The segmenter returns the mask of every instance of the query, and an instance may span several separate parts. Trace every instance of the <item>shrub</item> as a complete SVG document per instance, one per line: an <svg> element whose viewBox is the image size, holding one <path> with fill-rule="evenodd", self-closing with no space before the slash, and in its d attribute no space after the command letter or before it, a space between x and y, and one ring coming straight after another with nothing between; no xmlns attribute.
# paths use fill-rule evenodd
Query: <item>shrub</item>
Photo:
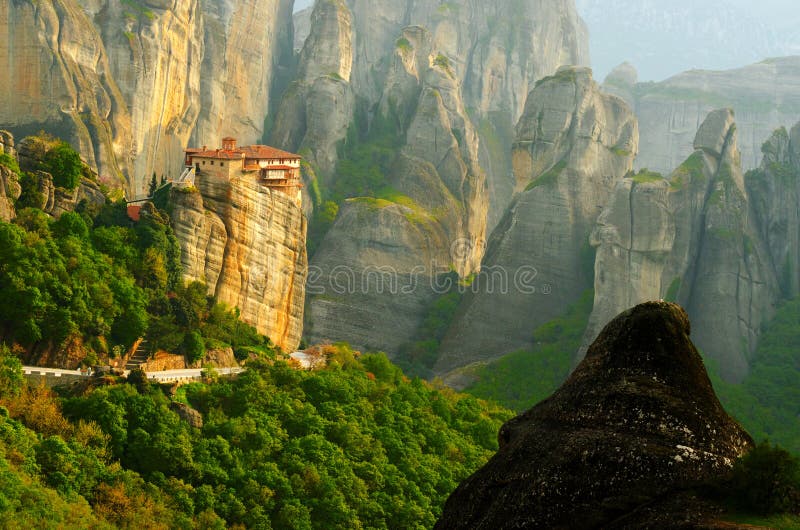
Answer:
<svg viewBox="0 0 800 530"><path fill-rule="evenodd" d="M733 469L730 490L731 500L744 509L764 514L783 513L798 509L798 493L800 489L800 460L779 446L773 446L766 440L758 445L735 464Z"/></svg>
<svg viewBox="0 0 800 530"><path fill-rule="evenodd" d="M52 174L56 186L69 190L73 190L80 181L83 165L79 155L68 143L61 142L47 152L44 158L43 165L44 170Z"/></svg>
<svg viewBox="0 0 800 530"><path fill-rule="evenodd" d="M189 362L193 363L203 359L206 353L205 343L201 335L195 331L187 333L184 337L183 346L184 352L187 357Z"/></svg>

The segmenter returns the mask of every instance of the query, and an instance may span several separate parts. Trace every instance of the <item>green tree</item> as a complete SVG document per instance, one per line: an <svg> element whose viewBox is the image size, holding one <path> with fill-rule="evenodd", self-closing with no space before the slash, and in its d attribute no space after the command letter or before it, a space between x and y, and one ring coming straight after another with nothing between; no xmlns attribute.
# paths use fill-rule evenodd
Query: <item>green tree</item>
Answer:
<svg viewBox="0 0 800 530"><path fill-rule="evenodd" d="M738 505L748 510L763 514L782 513L799 509L798 501L800 497L800 461L785 450L766 441L759 444L734 465L731 482L731 495Z"/></svg>
<svg viewBox="0 0 800 530"><path fill-rule="evenodd" d="M20 361L5 344L0 344L0 397L5 396L11 396L19 394L24 385L24 379L22 365Z"/></svg>
<svg viewBox="0 0 800 530"><path fill-rule="evenodd" d="M185 334L182 347L190 363L193 363L202 360L205 356L206 352L204 340L198 332L193 331Z"/></svg>
<svg viewBox="0 0 800 530"><path fill-rule="evenodd" d="M148 192L148 197L153 197L157 188L158 188L158 184L156 174L154 171L149 185Z"/></svg>
<svg viewBox="0 0 800 530"><path fill-rule="evenodd" d="M77 152L68 144L64 142L60 142L49 150L46 154L42 164L44 170L52 174L55 185L72 191L79 183L83 167L83 164Z"/></svg>

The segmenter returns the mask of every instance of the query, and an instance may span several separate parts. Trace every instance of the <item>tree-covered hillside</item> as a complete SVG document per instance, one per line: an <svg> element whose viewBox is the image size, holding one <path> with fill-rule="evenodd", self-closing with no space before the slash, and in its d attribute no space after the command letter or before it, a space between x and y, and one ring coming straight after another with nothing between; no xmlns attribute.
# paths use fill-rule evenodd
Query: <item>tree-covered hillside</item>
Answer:
<svg viewBox="0 0 800 530"><path fill-rule="evenodd" d="M252 361L247 372L235 379L189 384L172 393L146 383L129 384L108 379L57 398L42 390L19 387L18 362L6 352L1 373L5 383L0 407L0 501L3 521L28 522L31 526L102 527L109 525L134 528L148 527L217 528L243 526L253 528L431 528L451 490L496 451L496 432L511 412L471 397L436 388L418 379L410 381L382 355L356 356L345 346L328 348L329 368L318 372L301 372L282 362ZM194 408L202 414L202 427L190 426L173 410Z"/></svg>

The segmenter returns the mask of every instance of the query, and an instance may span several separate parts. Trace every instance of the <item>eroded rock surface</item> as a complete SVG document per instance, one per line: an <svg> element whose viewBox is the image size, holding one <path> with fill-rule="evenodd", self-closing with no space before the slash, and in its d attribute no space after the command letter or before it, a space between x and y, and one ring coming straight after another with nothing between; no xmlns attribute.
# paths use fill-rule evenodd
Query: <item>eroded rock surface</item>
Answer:
<svg viewBox="0 0 800 530"><path fill-rule="evenodd" d="M315 341L343 338L358 348L379 349L394 353L413 338L426 307L436 294L434 285L436 276L452 270L464 278L477 271L483 248L470 244L457 248L459 242L483 241L486 236L486 217L488 204L484 174L478 162L478 137L461 100L459 87L449 66L439 60L431 34L420 26L405 29L402 37L408 44L396 50L379 109L387 119L401 109L410 113L410 120L400 124L399 138L405 138L405 143L390 169L391 191L377 198L355 198L344 203L337 220L312 261L319 276L313 279L313 291L308 304L306 336ZM387 314L393 314L393 326L380 326Z"/></svg>
<svg viewBox="0 0 800 530"><path fill-rule="evenodd" d="M737 131L733 111L724 109L710 113L696 134L695 153L666 179L651 173L629 176L618 183L610 201L598 220L590 242L597 247L595 266L595 302L584 342L588 346L606 322L624 308L649 300L665 298L678 301L686 306L698 330L694 338L703 352L718 362L721 375L731 381L739 381L749 372L749 362L756 348L761 327L771 318L779 293L771 256L759 231L758 217L745 187L737 146Z"/></svg>
<svg viewBox="0 0 800 530"><path fill-rule="evenodd" d="M442 345L441 355L435 369L440 374L476 361L493 359L530 344L534 328L562 314L592 284L589 239L594 222L611 195L616 182L631 169L638 143L637 123L631 111L621 99L602 93L592 79L590 69L563 66L556 75L541 81L529 96L524 113L518 124L512 157L518 196L489 242L481 275L476 279Z"/></svg>
<svg viewBox="0 0 800 530"><path fill-rule="evenodd" d="M172 224L180 244L184 278L188 281L202 281L208 285L209 291L218 301L240 309L242 320L253 326L287 352L296 349L301 339L307 267L305 239L306 221L302 211L293 198L279 191L269 189L248 176L232 178L229 182L200 174L197 179L198 190L174 189L171 196L173 207Z"/></svg>
<svg viewBox="0 0 800 530"><path fill-rule="evenodd" d="M750 436L724 411L714 392L696 347L691 343L689 317L678 305L656 302L644 304L617 316L603 331L573 374L551 397L501 427L499 452L481 469L461 484L448 500L436 528L595 528L623 519L626 529L658 524L655 515L640 507L669 505L669 499L698 484L725 473L752 444ZM663 523L671 525L678 521L700 523L704 514L687 513L688 508L678 503Z"/></svg>

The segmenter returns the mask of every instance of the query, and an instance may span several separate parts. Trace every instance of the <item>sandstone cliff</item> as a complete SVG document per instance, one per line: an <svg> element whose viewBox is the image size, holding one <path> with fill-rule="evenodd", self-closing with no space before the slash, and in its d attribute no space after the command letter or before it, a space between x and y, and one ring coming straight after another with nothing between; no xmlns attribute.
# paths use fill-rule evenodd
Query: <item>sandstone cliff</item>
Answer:
<svg viewBox="0 0 800 530"><path fill-rule="evenodd" d="M758 167L761 161L761 145L777 127L797 122L800 117L800 92L796 88L800 80L800 57L784 57L765 61L742 68L724 71L692 70L658 83L633 83L629 73L612 72L603 88L621 96L627 95L639 121L641 133L640 152L635 164L637 168L647 168L667 175L693 152L693 139L698 128L712 110L725 107L733 108L737 116L738 136L744 170Z"/></svg>
<svg viewBox="0 0 800 530"><path fill-rule="evenodd" d="M111 74L111 66L103 43L91 19L76 0L26 1L2 2L0 6L0 70L3 74L0 84L0 124L20 137L43 129L64 139L79 149L86 162L97 169L109 184L120 186L121 175L129 169L132 148L131 121L124 98Z"/></svg>
<svg viewBox="0 0 800 530"><path fill-rule="evenodd" d="M225 2L213 0L201 0L204 34L204 52L202 60L199 101L200 112L192 138L194 145L219 145L222 136L235 136L242 145L258 143L264 135L264 124L275 96L273 89L279 71L291 63L292 45L292 0L236 0Z"/></svg>
<svg viewBox="0 0 800 530"><path fill-rule="evenodd" d="M697 324L696 342L704 353L718 362L720 374L728 380L740 381L747 373L762 325L771 318L779 293L770 255L759 230L757 216L745 187L737 147L737 131L732 110L719 110L710 114L696 134L694 154L667 179L655 174L641 172L619 182L609 203L599 218L590 242L598 247L595 265L595 303L584 343L590 343L602 327L615 313L643 301L664 298L680 301Z"/></svg>
<svg viewBox="0 0 800 530"><path fill-rule="evenodd" d="M379 348L394 353L413 338L425 308L435 295L434 281L437 275L453 271L463 278L477 271L482 253L479 243L485 239L487 202L485 190L485 177L478 162L477 136L460 98L459 86L448 65L439 60L431 34L419 26L405 29L402 37L409 45L396 49L379 109L384 121L398 115L398 109L409 109L412 119L399 125L398 138L405 138L405 144L391 166L389 186L374 197L350 199L344 204L337 220L312 261L318 276L311 285L315 295L309 298L306 335L312 340L344 338L358 348ZM394 320L389 327L381 325L389 313ZM348 286L340 290L338 280L347 280Z"/></svg>
<svg viewBox="0 0 800 530"><path fill-rule="evenodd" d="M130 140L129 193L135 197L145 197L152 173L176 177L182 169L183 158L182 151L186 146L200 110L199 89L201 74L201 59L204 53L203 20L199 0L151 0L140 2L127 2L120 0L105 0L85 5L104 44L110 70L104 74L116 83L125 100L131 123L129 132Z"/></svg>
<svg viewBox="0 0 800 530"><path fill-rule="evenodd" d="M284 350L295 350L301 339L307 265L305 241L306 221L301 209L289 195L264 187L253 178L241 177L227 182L199 174L197 178L197 189L174 189L171 195L173 228L180 243L184 278L188 281L203 281L209 286L209 294L216 297L217 301L239 309L243 321L255 327Z"/></svg>
<svg viewBox="0 0 800 530"><path fill-rule="evenodd" d="M750 436L724 411L715 394L700 357L689 336L691 330L687 314L678 306L657 302L639 306L620 315L605 328L575 371L553 396L504 425L499 432L500 450L484 467L462 483L449 498L436 528L645 528L698 527L716 513L712 507L699 508L687 490L727 472L737 458L753 446Z"/></svg>
<svg viewBox="0 0 800 530"><path fill-rule="evenodd" d="M317 3L311 17L310 35L306 40L299 59L298 76L283 96L276 118L276 125L271 136L271 143L304 153L307 161L320 169L323 174L328 175L334 171L338 159L337 146L345 137L354 113L354 95L350 80L353 63L354 34L352 28L352 16L349 8L344 0L325 0Z"/></svg>
<svg viewBox="0 0 800 530"><path fill-rule="evenodd" d="M473 0L459 0L455 2L369 0L336 0L316 3L310 18L310 39L304 39L296 85L290 89L282 105L286 117L295 117L291 124L280 118L272 137L274 143L296 151L308 147L313 163L319 158L323 175L331 170L338 158L331 147L342 139L355 109L371 117L384 97L384 88L393 70L392 58L398 49L407 47L403 28L423 27L432 35L433 46L449 64L465 107L469 111L481 140L479 146L480 161L486 172L490 201L489 228L498 222L512 195L513 181L508 157L514 126L522 112L526 97L536 81L555 72L563 64L588 64L588 34L571 0L515 2L508 0L490 3ZM305 138L305 131L318 130L320 123L307 123L298 131L292 131L304 107L316 107L338 125L322 130L315 139ZM302 63L325 64L327 68L317 69L316 78L326 80L317 104L307 95L312 84ZM346 60L352 55L352 67L342 76L337 63L329 60L333 51ZM301 36L306 33L302 28L309 15L300 16ZM354 123L362 132L370 123ZM309 119L318 118L308 109ZM329 20L327 30L320 20ZM321 149L325 156L317 156Z"/></svg>
<svg viewBox="0 0 800 530"><path fill-rule="evenodd" d="M8 222L16 217L16 212L14 207L14 203L21 193L21 187L19 183L19 175L10 167L0 164L0 220ZM16 153L13 135L6 131L0 131L0 154L7 155L13 159L16 159Z"/></svg>
<svg viewBox="0 0 800 530"><path fill-rule="evenodd" d="M441 272L456 271L464 280L478 270L488 232L496 225L510 201L514 186L509 157L515 120L521 115L527 94L535 82L565 64L585 63L588 57L586 32L570 1L546 2L436 2L336 0L316 3L310 18L310 34L303 42L296 79L284 96L271 142L303 152L317 171L310 190L319 184L322 199L337 183L332 181L343 145L351 138L387 133L395 137L393 158L387 165L387 189L368 190L370 198L352 197L341 205L338 219L311 262L319 274L318 283L328 289L310 297L306 325L309 339L344 339L357 346L396 351L413 336L436 289L432 284ZM375 283L381 267L391 267L397 284L414 286L400 293L376 293L374 286L362 290L362 283ZM344 270L347 282L360 287L331 292L331 275ZM393 315L392 329L376 329L388 313Z"/></svg>
<svg viewBox="0 0 800 530"><path fill-rule="evenodd" d="M129 197L144 196L152 173L176 177L182 169L182 150L193 138L198 145L217 143L223 131L248 144L261 139L269 107L275 70L291 58L291 0L270 0L267 4L246 0L229 2L161 0L128 1L124 0L50 0L39 2L27 0L0 5L0 68L5 74L0 84L0 124L20 136L44 130L72 143L91 167L96 168L105 182L119 188L124 184Z"/></svg>
<svg viewBox="0 0 800 530"><path fill-rule="evenodd" d="M631 169L638 142L637 122L623 100L602 93L586 68L564 67L554 76L541 81L530 94L523 114L517 126L513 160L518 195L505 217L492 236L483 264L483 270L465 297L462 306L443 343L436 369L439 374L481 360L496 358L530 344L532 330L559 315L587 289L591 288L591 254L588 238L597 216L607 202L617 181Z"/></svg>

